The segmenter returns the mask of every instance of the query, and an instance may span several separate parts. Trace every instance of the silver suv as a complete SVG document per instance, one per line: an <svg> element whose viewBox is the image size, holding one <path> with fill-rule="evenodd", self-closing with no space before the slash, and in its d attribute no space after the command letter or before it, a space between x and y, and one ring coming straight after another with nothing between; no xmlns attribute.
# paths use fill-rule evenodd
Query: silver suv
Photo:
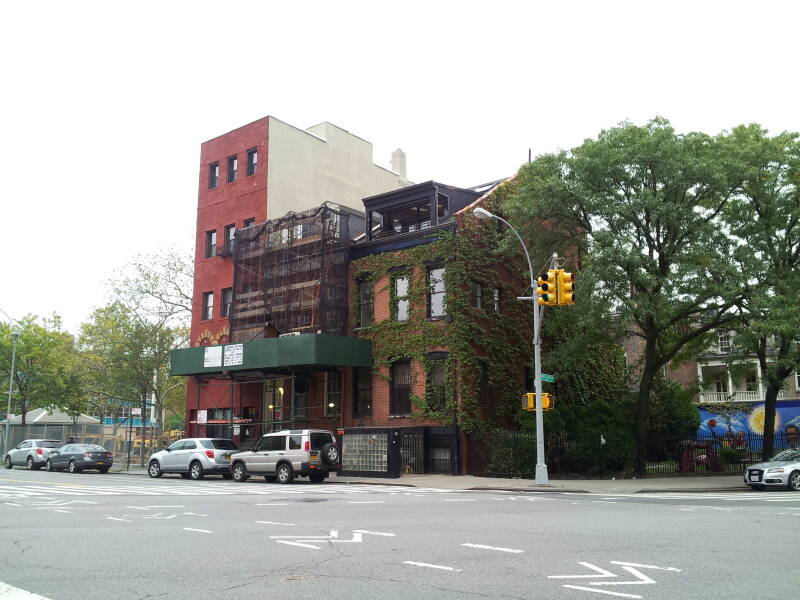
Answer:
<svg viewBox="0 0 800 600"><path fill-rule="evenodd" d="M148 473L151 478L159 478L164 473L178 473L184 478L199 480L208 474L219 474L227 479L231 478L230 472L231 456L238 452L238 448L232 440L215 438L189 438L179 440L165 449L152 454L148 464Z"/></svg>
<svg viewBox="0 0 800 600"><path fill-rule="evenodd" d="M15 466L21 466L25 465L28 469L41 469L46 463L48 457L64 444L58 440L35 439L22 441L16 448L9 450L4 459L4 465L6 469L11 469Z"/></svg>
<svg viewBox="0 0 800 600"><path fill-rule="evenodd" d="M252 474L264 475L267 480L276 480L281 483L291 483L296 476L308 476L312 483L321 483L332 472L337 472L340 468L340 455L334 436L330 431L322 430L306 429L302 430L287 430L266 434L260 439L252 451L241 452L231 457L231 471L234 481L243 482Z"/></svg>

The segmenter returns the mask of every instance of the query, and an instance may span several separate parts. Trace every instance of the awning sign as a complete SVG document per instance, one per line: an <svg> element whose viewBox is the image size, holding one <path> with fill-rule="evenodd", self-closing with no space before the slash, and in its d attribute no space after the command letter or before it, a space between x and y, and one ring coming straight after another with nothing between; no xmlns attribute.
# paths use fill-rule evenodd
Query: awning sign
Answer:
<svg viewBox="0 0 800 600"><path fill-rule="evenodd" d="M204 348L204 368L213 367L218 367L222 365L222 346L209 346Z"/></svg>
<svg viewBox="0 0 800 600"><path fill-rule="evenodd" d="M232 366L241 365L243 362L243 344L232 344L224 347L224 366Z"/></svg>

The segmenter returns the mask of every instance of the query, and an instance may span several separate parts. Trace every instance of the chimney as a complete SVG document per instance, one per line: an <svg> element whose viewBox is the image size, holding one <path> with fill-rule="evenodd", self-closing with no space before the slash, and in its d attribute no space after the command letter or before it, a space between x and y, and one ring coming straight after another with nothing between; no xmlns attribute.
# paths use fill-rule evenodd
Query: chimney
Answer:
<svg viewBox="0 0 800 600"><path fill-rule="evenodd" d="M406 161L406 154L399 148L392 153L391 162L392 170L397 173L398 173L401 178L405 179L407 178Z"/></svg>

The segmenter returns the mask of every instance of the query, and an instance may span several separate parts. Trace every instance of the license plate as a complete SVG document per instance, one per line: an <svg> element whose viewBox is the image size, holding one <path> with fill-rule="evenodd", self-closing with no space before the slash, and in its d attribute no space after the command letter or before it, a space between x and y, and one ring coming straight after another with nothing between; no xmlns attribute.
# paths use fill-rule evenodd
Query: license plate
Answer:
<svg viewBox="0 0 800 600"><path fill-rule="evenodd" d="M229 461L231 460L230 455L226 455L223 457L225 461Z"/></svg>
<svg viewBox="0 0 800 600"><path fill-rule="evenodd" d="M101 461L97 461L97 464L104 464L104 461L100 460Z"/></svg>

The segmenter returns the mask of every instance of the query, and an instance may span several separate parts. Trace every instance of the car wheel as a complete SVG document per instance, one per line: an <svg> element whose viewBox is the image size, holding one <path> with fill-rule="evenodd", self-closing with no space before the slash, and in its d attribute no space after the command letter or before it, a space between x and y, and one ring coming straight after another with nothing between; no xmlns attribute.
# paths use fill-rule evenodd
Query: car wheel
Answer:
<svg viewBox="0 0 800 600"><path fill-rule="evenodd" d="M293 469L291 465L287 463L282 463L278 465L276 473L277 481L283 484L287 484L292 482L294 478L294 474Z"/></svg>
<svg viewBox="0 0 800 600"><path fill-rule="evenodd" d="M34 470L35 466L33 458L29 456L26 462L26 466L28 470Z"/></svg>
<svg viewBox="0 0 800 600"><path fill-rule="evenodd" d="M323 473L311 473L309 476L310 481L313 483L322 483L325 479L325 474Z"/></svg>
<svg viewBox="0 0 800 600"><path fill-rule="evenodd" d="M55 470L50 459L49 458L46 462L46 463L45 467L48 472L52 472Z"/></svg>
<svg viewBox="0 0 800 600"><path fill-rule="evenodd" d="M204 471L201 463L197 461L193 461L189 467L189 478L196 481L203 479L204 475Z"/></svg>
<svg viewBox="0 0 800 600"><path fill-rule="evenodd" d="M158 478L162 476L162 471L160 465L157 460L154 460L149 463L148 470L148 475L152 478Z"/></svg>
<svg viewBox="0 0 800 600"><path fill-rule="evenodd" d="M13 467L12 463L11 462L10 456L6 456L5 458L4 465L6 469L12 469Z"/></svg>
<svg viewBox="0 0 800 600"><path fill-rule="evenodd" d="M236 463L233 467L232 473L232 477L235 482L240 483L245 482L247 478L247 471L245 465L242 463Z"/></svg>
<svg viewBox="0 0 800 600"><path fill-rule="evenodd" d="M788 480L788 484L787 489L794 491L800 491L800 471L793 471L789 476Z"/></svg>
<svg viewBox="0 0 800 600"><path fill-rule="evenodd" d="M339 455L338 448L332 443L327 443L321 448L321 452L322 458L325 463L329 465L334 465L338 463L339 459Z"/></svg>
<svg viewBox="0 0 800 600"><path fill-rule="evenodd" d="M70 473L75 473L79 472L79 470L75 461L73 460L69 461L69 465L68 469Z"/></svg>

